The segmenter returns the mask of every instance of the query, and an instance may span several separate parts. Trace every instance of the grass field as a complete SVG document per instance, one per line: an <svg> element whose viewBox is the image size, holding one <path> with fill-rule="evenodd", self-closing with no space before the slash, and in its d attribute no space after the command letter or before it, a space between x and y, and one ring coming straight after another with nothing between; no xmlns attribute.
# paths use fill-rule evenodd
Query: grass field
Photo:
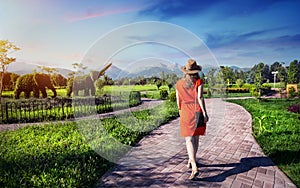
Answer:
<svg viewBox="0 0 300 188"><path fill-rule="evenodd" d="M159 88L159 91L156 85L150 84L146 84L148 85L123 85L119 86L115 85L111 86L104 86L100 91L99 89L96 93L97 96L101 96L105 94L119 95L119 94L123 92L136 91L140 91L144 98L145 97L155 99L159 99L160 97L160 90L166 90L170 92L168 86L164 85ZM221 94L213 93L214 94L210 97L237 97L252 96L251 95L250 93L229 93L225 96L225 94ZM57 95L58 96L62 97L66 97L67 93L66 89L60 88L56 89ZM8 98L12 99L14 95L14 91L3 91L2 95L4 98ZM47 93L49 97L53 95L52 91L47 89ZM207 93L206 95L207 88L204 89L205 93L205 97L208 97ZM246 87L251 87L249 84L244 86ZM171 91L175 91L175 89L171 87ZM22 93L20 97L23 98L24 94Z"/></svg>
<svg viewBox="0 0 300 188"><path fill-rule="evenodd" d="M122 92L138 91L143 92L147 92L158 93L159 95L159 90L158 90L156 85L152 85L148 84L150 85L132 85L110 86L104 86L101 90L96 92L96 95L111 94L118 94ZM67 90L63 88L58 88L57 90L56 88L57 96L63 97L66 97L67 95ZM10 99L14 98L14 91L3 91L2 96L2 97L6 98L10 98ZM49 97L54 95L53 94L52 91L47 89L47 94ZM169 90L168 86L161 86L160 89ZM20 96L20 98L23 98L24 97L24 93L23 92Z"/></svg>
<svg viewBox="0 0 300 188"><path fill-rule="evenodd" d="M6 98L10 98L10 99L14 98L14 91L3 91L2 93L2 97ZM60 89L56 89L57 95L57 96L66 97L67 95L67 90L62 88L58 88ZM50 96L53 96L53 92L52 91L47 89L46 92L47 90L47 94L50 98ZM24 93L21 93L20 98L24 98ZM41 94L40 96L42 96Z"/></svg>
<svg viewBox="0 0 300 188"><path fill-rule="evenodd" d="M101 157L93 150L93 146L104 148L104 152L113 153L118 149L115 145L109 143L108 141L114 138L123 144L133 146L154 128L178 116L178 111L176 103L167 101L162 105L158 106L153 109L133 112L131 116L128 113L121 116L109 118L101 120L89 119L76 122L55 123L36 126L29 126L13 131L0 132L0 187L96 187L101 176L114 164Z"/></svg>
<svg viewBox="0 0 300 188"><path fill-rule="evenodd" d="M269 156L279 167L282 170L287 174L298 187L300 187L300 119L300 115L296 113L288 112L287 109L290 105L296 104L300 104L300 99L270 99L260 102L255 99L248 99L246 100L236 100L230 101L238 104L242 106L251 113L253 121L253 132L256 139L259 144L262 148L265 154Z"/></svg>

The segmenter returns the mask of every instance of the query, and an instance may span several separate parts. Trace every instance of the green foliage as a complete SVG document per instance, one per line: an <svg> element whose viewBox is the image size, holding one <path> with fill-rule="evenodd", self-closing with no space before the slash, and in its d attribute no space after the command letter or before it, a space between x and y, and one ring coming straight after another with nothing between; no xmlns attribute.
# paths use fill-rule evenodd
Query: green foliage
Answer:
<svg viewBox="0 0 300 188"><path fill-rule="evenodd" d="M170 91L169 100L172 102L176 102L176 93L177 92L173 91L171 93Z"/></svg>
<svg viewBox="0 0 300 188"><path fill-rule="evenodd" d="M270 99L260 102L254 99L250 99L246 100L238 100L230 101L242 105L245 109L251 113L253 121L253 133L257 141L262 148L265 154L269 156L294 182L298 186L300 186L300 162L299 158L300 154L300 118L299 114L288 112L287 108L292 105L300 103L299 99L276 99L272 100Z"/></svg>
<svg viewBox="0 0 300 188"><path fill-rule="evenodd" d="M168 97L168 91L164 89L161 89L160 91L160 95L161 99L167 99Z"/></svg>
<svg viewBox="0 0 300 188"><path fill-rule="evenodd" d="M300 62L297 61L299 60L293 60L295 61L291 62L288 68L288 83L292 84L296 84L300 82Z"/></svg>
<svg viewBox="0 0 300 188"><path fill-rule="evenodd" d="M72 92L73 88L74 77L72 77L68 79L67 82L67 87L66 88L67 92L67 96L70 97Z"/></svg>
<svg viewBox="0 0 300 188"><path fill-rule="evenodd" d="M42 93L43 98L45 98L47 97L46 88L51 89L53 93L53 97L56 97L56 91L52 83L49 75L45 74L37 73L33 73L35 74L26 74L19 77L16 82L16 86L14 91L15 93L15 98L18 99L19 99L21 93L24 92L25 94L25 98L29 98L32 91L35 98L39 98L40 94L39 92L41 91Z"/></svg>
<svg viewBox="0 0 300 188"><path fill-rule="evenodd" d="M245 81L241 79L237 79L236 82L237 86L241 88L243 86L244 82Z"/></svg>
<svg viewBox="0 0 300 188"><path fill-rule="evenodd" d="M19 77L19 75L14 73L12 73L8 72L4 74L3 81L3 89L6 90L14 90L17 78Z"/></svg>
<svg viewBox="0 0 300 188"><path fill-rule="evenodd" d="M216 77L218 77L220 82L225 84L228 85L234 81L234 76L233 71L230 67L226 66L225 67L221 66L221 68L219 72L218 71L218 76Z"/></svg>
<svg viewBox="0 0 300 188"><path fill-rule="evenodd" d="M288 96L291 98L295 97L297 95L296 91L294 87L289 87L288 90Z"/></svg>
<svg viewBox="0 0 300 188"><path fill-rule="evenodd" d="M75 123L66 123L62 124L52 124L48 125L27 127L14 131L0 133L0 150L1 156L0 167L0 184L5 187L80 187L92 187L98 182L98 178L112 165L107 161L99 156L86 145L82 137L78 131Z"/></svg>
<svg viewBox="0 0 300 188"><path fill-rule="evenodd" d="M53 74L55 75L51 75L51 79L55 87L66 87L67 85L67 81L68 81L65 77L60 74Z"/></svg>
<svg viewBox="0 0 300 188"><path fill-rule="evenodd" d="M101 157L91 149L89 145L85 142L87 138L82 137L75 122L62 123L34 126L30 126L10 132L5 131L0 133L0 185L4 187L95 187L101 177L113 164ZM133 146L144 136L152 130L162 124L178 116L177 106L175 102L171 102L165 101L165 103L152 109L138 111L121 115L116 118L112 118L92 120L81 120L86 127L92 124L103 124L105 129L109 135L124 144ZM95 130L99 136L93 138L99 143L106 143L105 147L112 150L117 146L101 141L108 138L103 137L103 130Z"/></svg>
<svg viewBox="0 0 300 188"><path fill-rule="evenodd" d="M26 74L21 76L17 79L16 84L15 91L14 89L16 99L18 99L20 94L23 92L25 93L25 98L29 98L30 97L30 93L33 91L35 92L34 96L38 96L37 93L37 87L35 83L33 78L34 76L34 74Z"/></svg>
<svg viewBox="0 0 300 188"><path fill-rule="evenodd" d="M143 96L143 97L153 99L161 99L161 97L159 91L146 91L145 95L144 93Z"/></svg>
<svg viewBox="0 0 300 188"><path fill-rule="evenodd" d="M212 96L211 88L210 90L208 87L207 92L207 96L210 97Z"/></svg>
<svg viewBox="0 0 300 188"><path fill-rule="evenodd" d="M95 87L94 82L89 74L81 76L79 76L74 77L74 78L69 80L68 87L68 89L72 89L72 91L68 90L68 94L70 94L73 90L74 96L78 96L79 92L79 91L83 90L84 92L84 96L93 96L95 93Z"/></svg>
<svg viewBox="0 0 300 188"><path fill-rule="evenodd" d="M134 91L130 92L129 96L129 100L130 106L136 106L140 104L141 102L141 93L138 91Z"/></svg>
<svg viewBox="0 0 300 188"><path fill-rule="evenodd" d="M161 80L157 80L155 83L157 87L158 90L162 85L162 81Z"/></svg>
<svg viewBox="0 0 300 188"><path fill-rule="evenodd" d="M16 58L10 56L10 54L16 51L20 50L20 48L19 48L11 42L7 40L0 40L0 99L1 99L3 88L4 78L4 74L5 74L7 70L7 66L13 62L17 61L16 60Z"/></svg>

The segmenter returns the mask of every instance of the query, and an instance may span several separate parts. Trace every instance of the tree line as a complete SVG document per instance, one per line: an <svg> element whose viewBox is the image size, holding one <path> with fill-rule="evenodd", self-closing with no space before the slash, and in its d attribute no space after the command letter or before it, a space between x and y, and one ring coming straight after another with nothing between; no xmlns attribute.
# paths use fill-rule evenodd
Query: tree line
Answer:
<svg viewBox="0 0 300 188"><path fill-rule="evenodd" d="M254 65L250 70L246 71L241 70L233 69L227 66L220 66L220 68L217 72L217 69L211 69L206 75L209 82L214 83L224 83L228 85L231 84L239 84L240 82L253 84L258 82L263 83L273 83L275 77L275 81L284 83L297 84L300 82L300 63L298 60L294 60L286 67L284 62L274 62L273 64L269 65L262 62ZM274 76L274 72L276 72L276 77Z"/></svg>

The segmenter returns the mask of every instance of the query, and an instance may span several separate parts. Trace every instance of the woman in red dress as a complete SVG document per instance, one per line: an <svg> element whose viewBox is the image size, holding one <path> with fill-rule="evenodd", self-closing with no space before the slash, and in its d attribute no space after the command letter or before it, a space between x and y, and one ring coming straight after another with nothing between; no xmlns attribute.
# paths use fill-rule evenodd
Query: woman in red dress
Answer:
<svg viewBox="0 0 300 188"><path fill-rule="evenodd" d="M201 66L197 65L196 61L192 59L189 59L184 67L180 68L184 73L184 77L176 83L176 90L177 104L180 112L180 136L185 137L188 156L189 156L188 167L192 167L192 172L189 179L193 179L198 173L198 168L196 162L196 153L198 149L199 135L204 135L206 130L206 123L208 120L203 93L203 85L204 81L200 78L199 73L202 69ZM196 121L196 112L202 112L204 117L204 124L197 128Z"/></svg>

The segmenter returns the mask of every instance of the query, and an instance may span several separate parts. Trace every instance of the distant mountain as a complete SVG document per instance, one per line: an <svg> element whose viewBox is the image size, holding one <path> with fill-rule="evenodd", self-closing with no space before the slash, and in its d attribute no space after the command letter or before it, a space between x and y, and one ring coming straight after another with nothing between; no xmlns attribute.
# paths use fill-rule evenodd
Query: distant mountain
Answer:
<svg viewBox="0 0 300 188"><path fill-rule="evenodd" d="M114 65L111 65L111 67L109 67L105 73L107 75L114 80L117 79L128 76L128 72L124 70L123 70L118 67ZM101 69L100 67L99 70Z"/></svg>
<svg viewBox="0 0 300 188"><path fill-rule="evenodd" d="M141 65L137 66L133 66L133 67L128 74L128 77L135 77L139 76L150 77L154 76L161 77L163 71L165 75L166 74L170 74L173 73L177 75L182 75L182 71L180 69L180 65L172 63L153 62L147 64L145 63Z"/></svg>
<svg viewBox="0 0 300 188"><path fill-rule="evenodd" d="M26 74L33 73L34 70L39 70L38 65L24 62L20 62L16 61L18 62L14 62L8 65L8 69L7 70L8 72L12 72L21 75ZM65 68L56 68L58 73L64 76L65 77L67 77L69 72L73 71Z"/></svg>
<svg viewBox="0 0 300 188"><path fill-rule="evenodd" d="M163 61L158 61L160 60L155 61L151 60L151 62L145 62L137 64L131 65L128 69L124 70L115 65L112 65L106 72L106 74L110 77L114 79L117 79L125 77L130 77L132 78L140 76L146 77L150 77L155 76L160 77L162 76L162 72L164 72L164 74L170 74L172 73L177 75L180 77L184 74L181 70L182 65L180 65L176 63L166 63ZM206 74L213 68L217 68L219 67L214 67L210 65L203 65L203 69L202 71Z"/></svg>
<svg viewBox="0 0 300 188"><path fill-rule="evenodd" d="M8 69L7 70L8 72L12 72L20 75L31 73L33 72L33 70L37 69L37 65L32 64L24 62L20 62L16 61L18 62L14 62L8 65Z"/></svg>
<svg viewBox="0 0 300 188"><path fill-rule="evenodd" d="M241 68L237 66L230 66L230 67L233 71L236 70L240 70Z"/></svg>
<svg viewBox="0 0 300 188"><path fill-rule="evenodd" d="M114 80L126 77L131 77L131 78L140 76L149 77L156 76L161 78L162 72L169 74L173 73L179 76L183 75L182 71L179 69L183 66L176 63L167 63L162 60L151 59L146 62L140 62L125 68L121 68L113 64L105 73ZM36 69L38 69L38 65L24 62L12 62L8 67L8 72L12 72L21 75L31 73ZM61 74L66 77L73 70L62 68L56 68L59 74ZM245 72L251 70L251 68L241 68L237 66L229 66L233 71L236 70L240 71L241 70ZM220 68L218 67L214 67L210 65L203 65L203 71L206 75L211 68ZM103 67L100 67L94 70L99 70ZM85 72L87 73L91 70L87 70Z"/></svg>
<svg viewBox="0 0 300 188"><path fill-rule="evenodd" d="M251 68L241 68L237 66L230 66L230 67L233 71L238 70L236 71L241 71L246 72L251 70Z"/></svg>

